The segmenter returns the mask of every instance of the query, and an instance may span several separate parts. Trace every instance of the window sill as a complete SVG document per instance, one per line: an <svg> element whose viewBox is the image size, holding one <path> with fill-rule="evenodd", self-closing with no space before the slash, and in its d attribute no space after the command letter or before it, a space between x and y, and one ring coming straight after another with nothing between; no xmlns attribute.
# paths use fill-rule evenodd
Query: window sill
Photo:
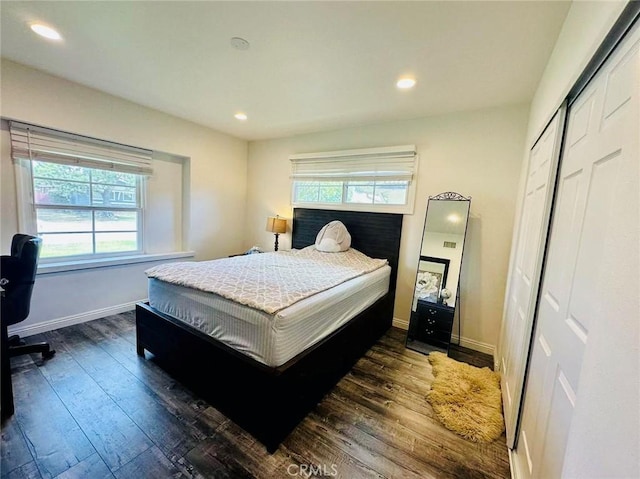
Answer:
<svg viewBox="0 0 640 479"><path fill-rule="evenodd" d="M70 261L64 261L53 263L40 263L37 270L37 275L71 271L106 267L158 261L183 258L191 258L195 256L195 252L191 251L185 252L179 252L152 254L140 254L136 255L94 259L89 259Z"/></svg>

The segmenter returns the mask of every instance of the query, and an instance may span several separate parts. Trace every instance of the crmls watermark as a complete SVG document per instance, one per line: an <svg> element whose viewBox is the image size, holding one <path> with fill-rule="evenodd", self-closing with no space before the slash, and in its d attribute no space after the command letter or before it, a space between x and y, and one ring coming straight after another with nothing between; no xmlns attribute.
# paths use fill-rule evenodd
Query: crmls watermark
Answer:
<svg viewBox="0 0 640 479"><path fill-rule="evenodd" d="M287 473L291 476L300 476L305 478L316 477L336 477L338 473L337 465L335 464L328 465L324 464L290 464L287 468Z"/></svg>

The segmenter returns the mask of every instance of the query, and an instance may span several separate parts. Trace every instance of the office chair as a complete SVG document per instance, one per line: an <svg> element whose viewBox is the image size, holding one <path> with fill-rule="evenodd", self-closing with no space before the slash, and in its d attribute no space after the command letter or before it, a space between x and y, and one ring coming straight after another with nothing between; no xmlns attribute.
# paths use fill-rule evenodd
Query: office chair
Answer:
<svg viewBox="0 0 640 479"><path fill-rule="evenodd" d="M32 292L36 276L37 265L42 242L40 238L22 234L15 234L12 240L11 251L11 256L6 255L0 256L0 285L4 289L1 300L0 320L3 339L8 336L6 329L11 325L18 323L26 319L29 315ZM33 353L41 353L44 360L51 358L55 353L46 342L27 344L16 335L8 338L9 357Z"/></svg>

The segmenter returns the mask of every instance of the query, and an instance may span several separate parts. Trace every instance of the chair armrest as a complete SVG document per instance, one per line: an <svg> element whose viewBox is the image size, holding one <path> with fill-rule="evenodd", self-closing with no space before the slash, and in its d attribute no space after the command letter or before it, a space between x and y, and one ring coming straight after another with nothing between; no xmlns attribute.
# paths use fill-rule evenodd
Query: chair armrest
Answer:
<svg viewBox="0 0 640 479"><path fill-rule="evenodd" d="M12 256L2 255L4 256L0 256L0 285L6 290L8 285L9 289L11 286L12 280L18 276L18 269L20 265L20 261L16 258Z"/></svg>

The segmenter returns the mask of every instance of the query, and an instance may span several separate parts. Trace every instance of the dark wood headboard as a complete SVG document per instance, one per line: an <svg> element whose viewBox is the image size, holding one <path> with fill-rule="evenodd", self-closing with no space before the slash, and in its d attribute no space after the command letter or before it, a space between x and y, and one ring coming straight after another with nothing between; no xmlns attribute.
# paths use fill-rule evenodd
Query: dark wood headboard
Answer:
<svg viewBox="0 0 640 479"><path fill-rule="evenodd" d="M352 247L373 258L382 258L387 259L392 269L390 281L390 292L395 293L403 215L399 214L345 211L301 208L294 208L292 236L292 247L298 249L314 244L317 234L324 225L333 220L339 220L345 225L352 237Z"/></svg>

